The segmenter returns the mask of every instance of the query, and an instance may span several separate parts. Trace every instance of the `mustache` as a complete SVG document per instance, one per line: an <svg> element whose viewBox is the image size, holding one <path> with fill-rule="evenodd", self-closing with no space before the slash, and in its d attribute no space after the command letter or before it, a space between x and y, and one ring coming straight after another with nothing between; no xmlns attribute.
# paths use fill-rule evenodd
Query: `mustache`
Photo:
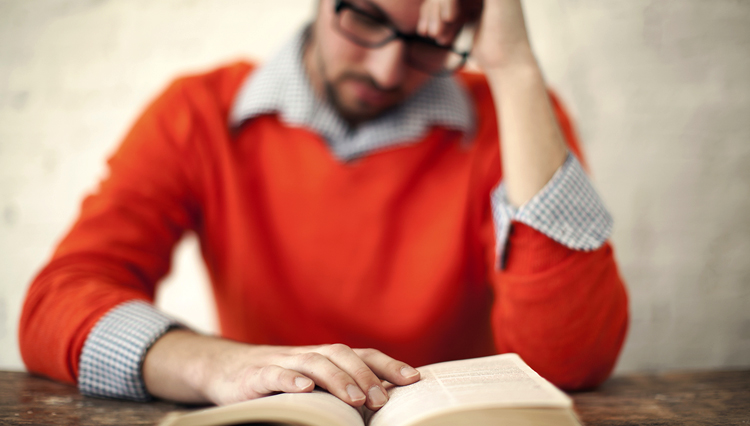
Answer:
<svg viewBox="0 0 750 426"><path fill-rule="evenodd" d="M377 83L373 78L366 74L362 74L354 72L345 72L336 79L336 84L348 80L353 80L367 85L374 89L382 92L386 94L401 94L402 90L401 86L389 87L385 87Z"/></svg>

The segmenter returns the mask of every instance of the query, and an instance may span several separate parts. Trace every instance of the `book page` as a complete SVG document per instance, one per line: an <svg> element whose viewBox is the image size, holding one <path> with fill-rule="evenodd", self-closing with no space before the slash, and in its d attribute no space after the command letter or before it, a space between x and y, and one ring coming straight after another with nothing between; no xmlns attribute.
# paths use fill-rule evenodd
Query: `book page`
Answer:
<svg viewBox="0 0 750 426"><path fill-rule="evenodd" d="M313 426L365 426L360 412L329 393L321 390L316 390L311 393L284 393L229 405L202 410L179 416L172 416L164 420L159 426L192 426L231 425L251 423L268 423Z"/></svg>
<svg viewBox="0 0 750 426"><path fill-rule="evenodd" d="M422 375L421 380L414 384L402 387L395 387L389 391L390 401L369 419L369 426L386 426L407 425L421 418L460 409L477 409L493 407L524 407L565 408L572 407L572 400L532 370L515 354L505 354L493 356L435 364L418 368Z"/></svg>

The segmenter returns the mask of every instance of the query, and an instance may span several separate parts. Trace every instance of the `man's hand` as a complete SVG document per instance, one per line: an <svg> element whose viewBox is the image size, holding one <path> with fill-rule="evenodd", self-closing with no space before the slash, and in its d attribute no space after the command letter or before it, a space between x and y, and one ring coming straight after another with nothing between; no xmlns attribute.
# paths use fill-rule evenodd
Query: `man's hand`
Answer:
<svg viewBox="0 0 750 426"><path fill-rule="evenodd" d="M296 393L309 392L317 385L354 407L365 405L374 411L386 404L387 396L382 380L398 385L407 385L418 381L420 377L417 370L374 349L355 349L339 344L304 347L291 347L251 345L200 335L184 330L175 330L166 334L155 343L147 354L143 368L144 381L149 392L156 397L190 403L210 402L220 405L256 398L280 392Z"/></svg>
<svg viewBox="0 0 750 426"><path fill-rule="evenodd" d="M443 44L449 44L462 25L481 16L472 51L472 55L484 72L518 62L527 63L534 60L527 33L520 0L484 0L483 5L481 0L426 0L422 3L417 31L419 34L433 38Z"/></svg>

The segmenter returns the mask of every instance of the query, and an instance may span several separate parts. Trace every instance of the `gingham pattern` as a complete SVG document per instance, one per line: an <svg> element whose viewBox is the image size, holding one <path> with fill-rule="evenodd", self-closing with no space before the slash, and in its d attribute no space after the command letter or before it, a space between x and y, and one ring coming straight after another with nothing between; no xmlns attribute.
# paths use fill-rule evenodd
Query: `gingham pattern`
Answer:
<svg viewBox="0 0 750 426"><path fill-rule="evenodd" d="M255 71L243 85L233 106L228 124L235 128L253 117L268 113L279 113L285 124L313 129L324 137L333 153L343 162L389 147L414 143L435 123L464 132L465 140L470 140L475 130L475 112L467 94L452 77L434 78L417 93L397 109L354 130L350 129L329 105L316 97L305 74L301 57L307 31L301 31L269 62ZM576 159L571 155L547 186L525 206L516 210L507 202L502 184L490 195L497 237L497 259L501 262L512 220L523 222L573 249L588 250L601 246L611 231L612 220ZM81 392L88 395L140 400L149 400L141 375L141 364L148 348L176 322L144 302L129 302L116 307L99 321L87 338L80 361L79 386Z"/></svg>
<svg viewBox="0 0 750 426"><path fill-rule="evenodd" d="M575 250L593 250L602 246L612 232L613 220L593 186L575 155L569 153L566 161L542 190L520 208L516 208L507 201L505 185L501 183L491 194L491 202L496 233L496 258L500 269L504 268L505 252L512 221L523 223L541 232L555 241Z"/></svg>
<svg viewBox="0 0 750 426"><path fill-rule="evenodd" d="M171 328L179 326L178 322L162 313L143 301L131 301L118 305L99 320L88 336L83 348L79 363L78 388L82 394L91 396L117 398L144 401L152 399L146 390L141 373L141 366L147 351L154 342Z"/></svg>
<svg viewBox="0 0 750 426"><path fill-rule="evenodd" d="M452 77L434 78L400 106L386 114L352 129L346 123L334 110L331 105L316 96L308 80L302 61L302 54L307 32L304 30L295 36L273 59L253 73L242 86L230 115L230 125L237 128L245 121L261 114L278 113L283 122L291 126L309 128L322 135L335 156L342 161L347 161L380 149L413 143L419 140L431 125L437 124L464 132L465 138L470 138L475 128L475 114L473 104L466 93Z"/></svg>

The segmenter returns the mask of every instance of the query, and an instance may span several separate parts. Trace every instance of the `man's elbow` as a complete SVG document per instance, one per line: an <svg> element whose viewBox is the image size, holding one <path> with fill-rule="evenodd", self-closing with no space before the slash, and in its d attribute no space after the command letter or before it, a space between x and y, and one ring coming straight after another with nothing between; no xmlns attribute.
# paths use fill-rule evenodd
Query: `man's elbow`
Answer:
<svg viewBox="0 0 750 426"><path fill-rule="evenodd" d="M570 357L565 363L566 367L553 372L545 377L558 387L567 391L578 391L591 389L597 387L607 380L614 369L626 337L629 321L626 307L621 314L617 315L617 321L610 322L608 330L600 335L593 344L589 345Z"/></svg>

